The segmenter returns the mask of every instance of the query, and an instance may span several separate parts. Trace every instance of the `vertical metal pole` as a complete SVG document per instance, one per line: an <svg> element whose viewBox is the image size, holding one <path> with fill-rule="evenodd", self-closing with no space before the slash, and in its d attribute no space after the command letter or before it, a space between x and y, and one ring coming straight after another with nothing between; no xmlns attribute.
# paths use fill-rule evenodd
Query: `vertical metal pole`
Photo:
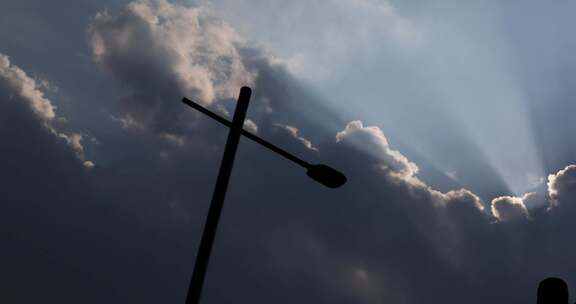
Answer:
<svg viewBox="0 0 576 304"><path fill-rule="evenodd" d="M235 155L239 142L251 95L251 89L247 87L242 87L239 96L226 144L210 207L208 213L200 245L198 251L195 264L186 299L186 304L198 304L200 300L203 285L215 236L225 197L226 192L232 169Z"/></svg>

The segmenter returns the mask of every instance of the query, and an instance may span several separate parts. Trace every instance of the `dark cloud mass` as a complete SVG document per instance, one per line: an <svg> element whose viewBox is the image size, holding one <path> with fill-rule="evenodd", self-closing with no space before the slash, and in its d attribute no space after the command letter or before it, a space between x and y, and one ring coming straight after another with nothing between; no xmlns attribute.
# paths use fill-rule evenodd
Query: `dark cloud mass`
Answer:
<svg viewBox="0 0 576 304"><path fill-rule="evenodd" d="M87 32L96 65L123 85L125 93L109 111L109 124L122 134L124 142L114 145L118 138L99 136L100 150L125 151L115 159L92 163L85 160L80 133L58 131L66 124L35 80L0 54L0 127L2 154L0 177L2 182L0 218L6 249L1 254L3 293L0 298L5 303L29 303L41 300L65 303L183 303L202 224L227 129L181 105L180 97L189 96L224 115L230 112L240 85L251 85L254 89L249 128L267 139L312 162L324 162L344 171L350 180L342 189L326 189L306 178L301 169L249 141L242 140L202 303L447 303L523 303L534 301L534 288L542 278L556 274L576 283L576 250L571 237L576 189L576 166L570 166L548 177L547 189L518 197L504 196L485 202L467 188L443 192L433 189L418 177L419 166L390 145L382 129L355 121L345 122L288 72L281 61L265 51L249 46L237 32L203 7L188 7L163 0L130 2L123 10L97 13Z"/></svg>

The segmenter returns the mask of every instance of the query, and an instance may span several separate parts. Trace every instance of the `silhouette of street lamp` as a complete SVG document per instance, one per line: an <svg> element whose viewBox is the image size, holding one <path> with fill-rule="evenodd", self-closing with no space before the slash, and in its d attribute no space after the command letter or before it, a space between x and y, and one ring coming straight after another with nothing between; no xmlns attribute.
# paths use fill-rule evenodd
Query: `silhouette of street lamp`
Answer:
<svg viewBox="0 0 576 304"><path fill-rule="evenodd" d="M208 213L195 264L186 299L186 304L198 304L199 302L210 255L222 209L235 155L239 142L240 136L242 135L264 146L299 165L305 168L309 177L318 182L330 188L337 188L346 183L346 177L341 173L327 165L319 164L313 165L301 159L249 132L243 129L244 122L252 91L249 87L241 87L235 111L231 122L194 102L184 97L182 101L187 105L212 118L230 128L210 207Z"/></svg>

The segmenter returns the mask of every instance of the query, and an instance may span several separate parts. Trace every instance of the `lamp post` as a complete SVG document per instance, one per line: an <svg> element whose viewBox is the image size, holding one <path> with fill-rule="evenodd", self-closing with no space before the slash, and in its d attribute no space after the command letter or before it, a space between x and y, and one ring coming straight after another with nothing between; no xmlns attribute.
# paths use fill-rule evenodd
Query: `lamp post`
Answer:
<svg viewBox="0 0 576 304"><path fill-rule="evenodd" d="M341 173L326 165L313 165L293 155L255 135L243 129L244 122L252 91L249 87L241 87L235 111L231 122L194 102L186 98L181 99L185 104L212 118L230 128L224 152L212 198L197 255L186 299L186 304L198 304L199 302L210 256L229 181L233 165L235 155L241 135L246 137L264 146L299 165L305 168L309 177L330 188L338 188L346 182L346 177Z"/></svg>

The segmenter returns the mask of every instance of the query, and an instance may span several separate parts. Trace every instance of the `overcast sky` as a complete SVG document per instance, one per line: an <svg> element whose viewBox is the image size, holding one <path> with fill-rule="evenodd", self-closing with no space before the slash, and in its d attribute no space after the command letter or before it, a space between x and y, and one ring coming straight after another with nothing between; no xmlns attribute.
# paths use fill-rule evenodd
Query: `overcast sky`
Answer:
<svg viewBox="0 0 576 304"><path fill-rule="evenodd" d="M249 141L241 141L203 297L203 303L460 303L526 303L534 300L537 283L548 276L559 276L576 285L576 247L573 242L576 190L575 102L576 44L572 14L576 3L560 0L549 4L540 1L300 0L105 0L59 1L6 0L0 3L0 236L0 300L4 303L183 303L226 136L227 129L179 102L184 95L230 119L240 87L249 85L254 91L245 128L311 162L328 164L346 173L349 183L335 191L316 183L299 167Z"/></svg>

